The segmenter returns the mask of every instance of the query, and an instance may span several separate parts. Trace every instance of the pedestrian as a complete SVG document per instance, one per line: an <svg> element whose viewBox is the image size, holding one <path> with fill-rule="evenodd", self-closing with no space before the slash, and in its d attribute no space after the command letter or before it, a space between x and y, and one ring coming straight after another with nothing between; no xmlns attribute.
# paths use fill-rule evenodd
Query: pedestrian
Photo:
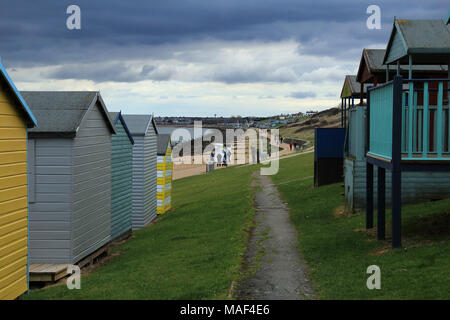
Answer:
<svg viewBox="0 0 450 320"><path fill-rule="evenodd" d="M214 163L215 150L213 149L210 154L210 162L213 163Z"/></svg>
<svg viewBox="0 0 450 320"><path fill-rule="evenodd" d="M227 151L228 150L224 149L223 156L223 166L227 167Z"/></svg>
<svg viewBox="0 0 450 320"><path fill-rule="evenodd" d="M219 153L218 152L217 159L217 166L221 166L222 164L222 160L221 162L222 158L222 155Z"/></svg>
<svg viewBox="0 0 450 320"><path fill-rule="evenodd" d="M292 143L292 142L289 143L290 151L292 151L293 144Z"/></svg>

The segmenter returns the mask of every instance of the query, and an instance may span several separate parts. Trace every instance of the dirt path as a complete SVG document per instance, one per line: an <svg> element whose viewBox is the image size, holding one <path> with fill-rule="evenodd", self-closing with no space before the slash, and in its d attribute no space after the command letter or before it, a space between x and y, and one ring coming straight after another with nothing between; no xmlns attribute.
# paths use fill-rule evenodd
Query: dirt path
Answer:
<svg viewBox="0 0 450 320"><path fill-rule="evenodd" d="M263 299L286 300L296 300L313 299L313 290L306 274L307 267L297 247L297 233L290 220L288 209L282 201L276 188L269 177L259 175L259 171L254 173L255 203L257 212L256 219L256 226L253 231L249 243L248 251L246 255L247 265L245 269L246 278L237 285L234 296L239 299Z"/></svg>

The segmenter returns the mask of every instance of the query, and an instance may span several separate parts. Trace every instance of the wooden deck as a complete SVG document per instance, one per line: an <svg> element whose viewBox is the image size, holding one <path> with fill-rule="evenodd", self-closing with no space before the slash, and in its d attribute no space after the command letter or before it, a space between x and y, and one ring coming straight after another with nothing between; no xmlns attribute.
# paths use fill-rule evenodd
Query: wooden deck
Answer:
<svg viewBox="0 0 450 320"><path fill-rule="evenodd" d="M70 264L30 264L29 271L29 282L56 282L61 279L69 275L67 272L67 270ZM109 255L110 247L110 242L92 253L83 259L76 263L81 269L89 265L93 265L97 260L101 256L105 255Z"/></svg>
<svg viewBox="0 0 450 320"><path fill-rule="evenodd" d="M29 273L29 282L55 282L64 277L68 275L67 270L69 264L30 264Z"/></svg>

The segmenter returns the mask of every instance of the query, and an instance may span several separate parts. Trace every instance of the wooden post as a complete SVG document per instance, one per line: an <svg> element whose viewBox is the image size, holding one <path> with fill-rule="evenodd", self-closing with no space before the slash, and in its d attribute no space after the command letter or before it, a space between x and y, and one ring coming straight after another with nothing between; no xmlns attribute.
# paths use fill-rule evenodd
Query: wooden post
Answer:
<svg viewBox="0 0 450 320"><path fill-rule="evenodd" d="M366 162L366 229L370 229L373 228L373 164Z"/></svg>
<svg viewBox="0 0 450 320"><path fill-rule="evenodd" d="M429 134L429 108L428 110L429 104L429 83L425 81L424 85L423 102L423 131L422 152L422 157L425 158L427 157L429 148L428 146Z"/></svg>
<svg viewBox="0 0 450 320"><path fill-rule="evenodd" d="M414 136L413 138L414 128L414 115L415 111L414 104L414 84L411 80L409 83L408 104L408 157L412 159L413 149L413 144Z"/></svg>
<svg viewBox="0 0 450 320"><path fill-rule="evenodd" d="M343 127L343 110L344 102L344 98L341 98L341 127Z"/></svg>
<svg viewBox="0 0 450 320"><path fill-rule="evenodd" d="M373 165L366 160L366 229L369 229L373 228ZM366 120L366 147L365 154L370 150L370 92L371 91L367 90L367 97Z"/></svg>
<svg viewBox="0 0 450 320"><path fill-rule="evenodd" d="M377 208L378 206L377 223L377 236L378 240L385 240L385 172L385 168L379 167L378 168L377 193L378 195Z"/></svg>
<svg viewBox="0 0 450 320"><path fill-rule="evenodd" d="M367 89L367 100L366 115L365 120L366 128L366 132L365 137L366 137L364 154L365 157L369 149L370 139L370 95L369 86Z"/></svg>
<svg viewBox="0 0 450 320"><path fill-rule="evenodd" d="M392 247L397 248L401 247L401 172L401 130L402 96L402 89L403 81L401 76L395 76L393 86L393 111L392 134L392 179L391 184L392 202L391 200L392 208Z"/></svg>
<svg viewBox="0 0 450 320"><path fill-rule="evenodd" d="M347 102L347 98L344 98L344 106L343 113L344 111L343 116L344 114L343 119L343 128L347 127L346 126L346 112Z"/></svg>
<svg viewBox="0 0 450 320"><path fill-rule="evenodd" d="M447 131L448 131L448 152L450 152L450 81L448 81L447 84L447 104L449 112L448 113L449 127ZM448 63L448 79L450 79L450 63Z"/></svg>
<svg viewBox="0 0 450 320"><path fill-rule="evenodd" d="M412 79L412 56L410 53L409 58L409 65L408 78L411 79Z"/></svg>
<svg viewBox="0 0 450 320"><path fill-rule="evenodd" d="M386 82L390 81L389 80L389 64L387 64L386 67Z"/></svg>
<svg viewBox="0 0 450 320"><path fill-rule="evenodd" d="M396 74L397 76L400 75L400 62L398 59L397 64L397 73Z"/></svg>
<svg viewBox="0 0 450 320"><path fill-rule="evenodd" d="M443 112L443 82L439 82L438 85L437 107L437 142L436 146L437 152L437 156L438 158L442 158L443 146L443 119L444 121Z"/></svg>
<svg viewBox="0 0 450 320"><path fill-rule="evenodd" d="M361 81L360 86L360 101L359 105L361 106L363 105L364 93L364 85Z"/></svg>

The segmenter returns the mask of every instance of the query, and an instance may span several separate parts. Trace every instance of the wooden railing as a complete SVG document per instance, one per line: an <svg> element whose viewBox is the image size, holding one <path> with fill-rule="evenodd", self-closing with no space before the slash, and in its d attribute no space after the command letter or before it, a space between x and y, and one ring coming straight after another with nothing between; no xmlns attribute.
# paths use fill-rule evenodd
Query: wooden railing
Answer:
<svg viewBox="0 0 450 320"><path fill-rule="evenodd" d="M392 81L376 87L369 88L369 125L368 154L392 160L392 132L394 126L401 126L401 160L450 160L450 115L448 103L448 84L450 79L402 79L403 86L401 90L394 91L394 82ZM401 101L402 114L398 124L393 124L394 101ZM398 99L395 95L401 95L401 99Z"/></svg>
<svg viewBox="0 0 450 320"><path fill-rule="evenodd" d="M448 105L448 93L446 89L449 79L405 79L402 95L402 160L418 160L422 159L433 160L450 160L449 139L449 119L450 115Z"/></svg>
<svg viewBox="0 0 450 320"><path fill-rule="evenodd" d="M392 158L392 138L394 98L394 85L393 81L391 81L376 87L369 88L370 99L369 116L368 114L369 126L369 154L379 157L390 159Z"/></svg>

